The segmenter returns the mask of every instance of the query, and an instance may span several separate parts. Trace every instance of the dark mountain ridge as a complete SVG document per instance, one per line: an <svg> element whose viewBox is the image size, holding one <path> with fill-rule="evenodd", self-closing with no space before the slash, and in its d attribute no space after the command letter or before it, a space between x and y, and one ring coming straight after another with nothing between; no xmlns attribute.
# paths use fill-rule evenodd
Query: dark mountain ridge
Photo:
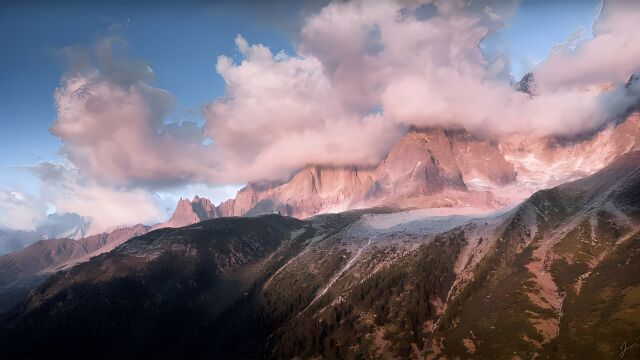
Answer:
<svg viewBox="0 0 640 360"><path fill-rule="evenodd" d="M594 359L619 357L622 343L634 344L640 337L640 215L640 151L624 155L592 176L538 193L507 213L476 217L404 218L416 212L398 213L384 209L355 211L313 217L303 221L274 214L248 218L219 218L180 228L159 229L131 239L113 250L70 269L58 272L0 320L0 357L111 357L318 358L527 358ZM635 346L624 353L629 359L640 356Z"/></svg>

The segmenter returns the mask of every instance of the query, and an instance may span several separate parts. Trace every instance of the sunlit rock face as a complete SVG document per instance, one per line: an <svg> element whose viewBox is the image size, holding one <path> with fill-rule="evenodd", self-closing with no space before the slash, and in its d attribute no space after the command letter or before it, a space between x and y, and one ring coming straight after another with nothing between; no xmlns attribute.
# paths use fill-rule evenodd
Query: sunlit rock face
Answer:
<svg viewBox="0 0 640 360"><path fill-rule="evenodd" d="M256 215L263 213L274 212L302 218L329 211L347 210L354 198L360 195L371 176L371 172L353 167L338 168L317 166L308 166L297 173L287 182L283 184L269 183L251 183L239 191L235 199L224 202L218 207L222 216L233 216Z"/></svg>
<svg viewBox="0 0 640 360"><path fill-rule="evenodd" d="M185 226L202 221L220 217L219 209L208 199L196 196L191 200L181 198L178 202L174 211L171 217L167 222L155 225L154 229L166 227L178 227Z"/></svg>
<svg viewBox="0 0 640 360"><path fill-rule="evenodd" d="M286 182L251 182L237 194L236 198L224 202L210 212L216 216L239 216L263 214L272 212L302 218L324 213L379 206L388 206L398 208L462 208L469 207L493 209L516 204L535 191L587 176L602 168L623 154L638 148L640 133L640 115L635 112L617 124L613 123L594 133L574 138L528 138L522 134L496 139L475 136L461 129L432 128L411 130L391 148L385 159L375 168L308 166L296 173ZM185 219L203 219L191 213L187 203Z"/></svg>
<svg viewBox="0 0 640 360"><path fill-rule="evenodd" d="M625 121L618 124L612 124L589 136L581 139L561 139L557 138L535 139L528 139L523 136L514 136L503 141L501 147L506 159L513 164L518 174L517 180L521 187L535 190L551 187L569 181L584 177L598 171L621 155L638 148L640 144L640 114L634 113L627 117Z"/></svg>
<svg viewBox="0 0 640 360"><path fill-rule="evenodd" d="M343 167L311 165L304 167L285 182L266 181L250 182L235 197L216 206L207 198L180 199L172 216L167 222L155 225L152 229L184 226L219 217L246 216L274 213L301 218L305 218L319 214L374 207L390 207L398 209L421 208L438 208L461 209L472 208L489 210L515 205L534 192L587 176L601 169L621 155L639 148L640 128L640 114L633 113L620 123L609 125L596 132L577 138L528 138L520 134L498 139L476 136L462 129L446 129L442 128L412 129L390 149L383 161L375 168Z"/></svg>

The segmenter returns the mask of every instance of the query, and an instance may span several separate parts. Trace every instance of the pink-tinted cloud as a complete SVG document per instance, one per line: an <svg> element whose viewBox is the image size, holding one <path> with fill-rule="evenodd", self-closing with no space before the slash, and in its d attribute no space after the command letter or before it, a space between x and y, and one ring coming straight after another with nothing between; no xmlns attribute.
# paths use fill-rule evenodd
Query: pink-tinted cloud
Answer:
<svg viewBox="0 0 640 360"><path fill-rule="evenodd" d="M379 162L385 151L401 134L400 129L379 114L362 114L345 105L341 93L334 88L321 62L313 56L290 57L283 53L274 54L267 48L261 45L249 45L245 39L238 35L236 44L243 57L242 63L236 64L224 55L218 59L216 69L226 82L226 96L212 102L203 109L206 120L205 134L213 139L216 151L222 158L227 180L251 180L263 178L284 178L294 170L309 164L356 165L374 165Z"/></svg>
<svg viewBox="0 0 640 360"><path fill-rule="evenodd" d="M522 132L533 136L572 135L598 128L613 115L638 99L633 92L619 90L630 74L638 69L638 41L634 35L640 10L608 2L591 40L581 41L576 36L567 44L555 48L550 57L535 69L535 96L517 91L509 81L505 57L486 58L478 45L488 34L500 28L514 8L501 3L499 8L489 1L417 1L375 2L353 1L331 3L305 20L295 55L273 52L261 44L251 44L239 34L235 41L242 58L239 63L220 55L215 68L226 84L226 94L203 107L205 125L164 123L173 101L170 93L147 84L153 73L147 65L114 55L113 46L118 40L110 37L98 44L95 65L85 56L75 56L76 63L56 92L58 116L50 131L65 142L62 151L83 176L104 185L134 187L159 187L195 181L212 184L236 183L264 178L284 178L306 164L345 165L375 165L407 126L458 126L490 137ZM605 81L619 86L614 91L602 92ZM207 138L213 141L208 146L201 143ZM621 56L603 56L614 52Z"/></svg>
<svg viewBox="0 0 640 360"><path fill-rule="evenodd" d="M436 14L421 20L415 10L420 7L388 2L373 4L355 1L331 4L309 20L302 31L301 52L314 55L329 65L332 83L348 102L362 108L381 106L387 119L401 124L421 126L463 127L473 132L493 136L523 133L535 136L563 135L570 136L598 128L620 109L613 105L616 94L602 92L604 79L620 86L636 71L639 64L636 47L637 9L607 4L601 20L597 22L594 39L580 43L572 49L556 48L548 59L535 70L535 79L538 92L533 97L516 91L504 76L506 70L504 58L486 59L478 45L485 36L501 26L510 8L496 9L478 2L435 2ZM612 52L624 55L612 57Z"/></svg>
<svg viewBox="0 0 640 360"><path fill-rule="evenodd" d="M201 143L204 139L201 128L191 123L165 125L165 120L173 102L172 96L164 90L147 85L144 81L151 73L149 68L132 67L127 61L114 58L108 42L98 47L101 60L99 67L88 66L78 71L71 71L63 78L61 86L56 90L57 117L51 128L52 134L61 138L64 145L61 151L84 175L101 183L123 186L141 183L156 185L168 185L192 179L209 179L215 167L209 149ZM140 70L148 69L149 74L139 77Z"/></svg>
<svg viewBox="0 0 640 360"><path fill-rule="evenodd" d="M275 53L262 44L253 44L238 34L235 42L242 59L236 62L227 56L219 56L215 69L226 82L225 95L203 106L204 125L188 122L166 123L174 101L169 92L150 85L154 73L147 64L121 56L113 49L123 44L120 38L111 36L99 41L93 54L71 48L66 50L72 63L55 94L58 113L50 131L64 142L61 152L70 163L63 165L42 164L35 170L44 182L40 196L25 202L9 192L0 193L0 211L7 209L34 224L44 217L47 202L62 212L72 212L92 218L93 232L127 223L164 221L162 207L150 192L193 183L216 185L263 179L281 179L308 164L369 166L377 164L408 126L464 127L473 133L496 137L518 133L530 136L574 135L597 128L635 104L640 96L640 80L625 86L630 74L640 72L640 38L636 35L640 21L640 7L625 1L607 2L594 29L594 39L584 40L575 32L566 43L555 47L548 58L534 69L533 96L517 91L510 81L506 57L485 58L479 46L483 38L500 28L514 10L512 2L428 0L394 1L357 1L331 3L304 20L295 54Z"/></svg>

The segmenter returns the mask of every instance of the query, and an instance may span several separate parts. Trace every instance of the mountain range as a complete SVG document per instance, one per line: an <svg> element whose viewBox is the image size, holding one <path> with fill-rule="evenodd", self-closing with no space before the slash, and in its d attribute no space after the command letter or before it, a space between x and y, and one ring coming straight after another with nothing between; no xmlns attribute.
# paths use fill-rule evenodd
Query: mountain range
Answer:
<svg viewBox="0 0 640 360"><path fill-rule="evenodd" d="M458 358L615 358L622 343L640 343L640 285L637 276L640 264L640 115L636 113L579 138L480 137L459 129L411 129L394 145L380 165L370 168L309 165L285 180L251 182L233 198L216 205L206 198L180 199L171 218L164 223L125 227L87 237L46 239L0 257L0 357L181 356L303 358ZM640 350L632 348L625 355L640 356Z"/></svg>
<svg viewBox="0 0 640 360"><path fill-rule="evenodd" d="M535 191L553 186L588 175L602 168L620 155L640 147L640 115L634 113L618 124L610 124L596 132L578 139L511 137L499 140L475 137L461 129L450 130L441 128L413 129L392 147L385 159L375 168L308 166L296 173L286 183L263 181L249 184L238 192L235 198L224 202L210 211L213 217L255 215L275 212L304 219L315 214L381 206L389 206L397 208L430 207L474 207L494 209L519 202Z"/></svg>
<svg viewBox="0 0 640 360"><path fill-rule="evenodd" d="M461 215L434 216L432 209L399 210L384 207L313 216L304 220L273 214L251 217L229 217L207 220L179 228L164 227L134 237L113 249L69 269L57 272L0 319L0 352L3 357L57 357L132 356L136 357L199 356L218 358L532 358L587 359L618 358L626 343L625 357L638 358L640 349L631 345L640 341L640 206L640 150L624 154L590 176L536 193L515 207L497 212Z"/></svg>
<svg viewBox="0 0 640 360"><path fill-rule="evenodd" d="M46 221L31 231L4 229L0 227L0 255L17 251L39 240L46 239L63 238L80 239L88 235L90 220L82 217L76 214L66 213L63 214L53 213L48 215Z"/></svg>

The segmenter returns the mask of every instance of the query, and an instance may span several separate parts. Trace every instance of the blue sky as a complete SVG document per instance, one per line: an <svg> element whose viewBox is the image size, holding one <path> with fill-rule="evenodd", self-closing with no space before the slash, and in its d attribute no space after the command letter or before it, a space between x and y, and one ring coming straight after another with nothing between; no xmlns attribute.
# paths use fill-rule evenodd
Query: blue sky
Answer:
<svg viewBox="0 0 640 360"><path fill-rule="evenodd" d="M153 85L170 91L178 103L171 117L178 120L201 120L200 106L224 94L224 81L215 72L216 57L223 54L238 58L233 38L239 33L252 43L261 43L270 47L274 53L281 50L294 54L294 37L304 9L294 3L249 2L240 4L228 3L207 4L201 2L152 5L137 2L116 4L79 2L61 3L1 3L0 11L0 188L16 188L31 192L37 191L37 181L23 171L12 167L31 165L39 162L63 160L56 154L62 143L47 131L55 117L53 94L65 67L57 53L59 49L74 44L89 48L114 24L125 24L124 37L129 44L126 51L129 56L145 60L154 70L156 77ZM546 56L551 46L563 41L579 27L585 28L584 36L589 36L591 24L597 12L599 0L557 2L523 1L506 28L487 40L487 46L508 50L512 72L517 79Z"/></svg>
<svg viewBox="0 0 640 360"><path fill-rule="evenodd" d="M545 2L541 1L531 0L522 2L505 30L497 34L500 41L506 45L510 55L512 72L516 78L520 78L535 65L544 59L553 45L564 41L575 31L579 28L583 29L582 36L587 39L591 38L592 24L600 8L600 1L594 0Z"/></svg>

